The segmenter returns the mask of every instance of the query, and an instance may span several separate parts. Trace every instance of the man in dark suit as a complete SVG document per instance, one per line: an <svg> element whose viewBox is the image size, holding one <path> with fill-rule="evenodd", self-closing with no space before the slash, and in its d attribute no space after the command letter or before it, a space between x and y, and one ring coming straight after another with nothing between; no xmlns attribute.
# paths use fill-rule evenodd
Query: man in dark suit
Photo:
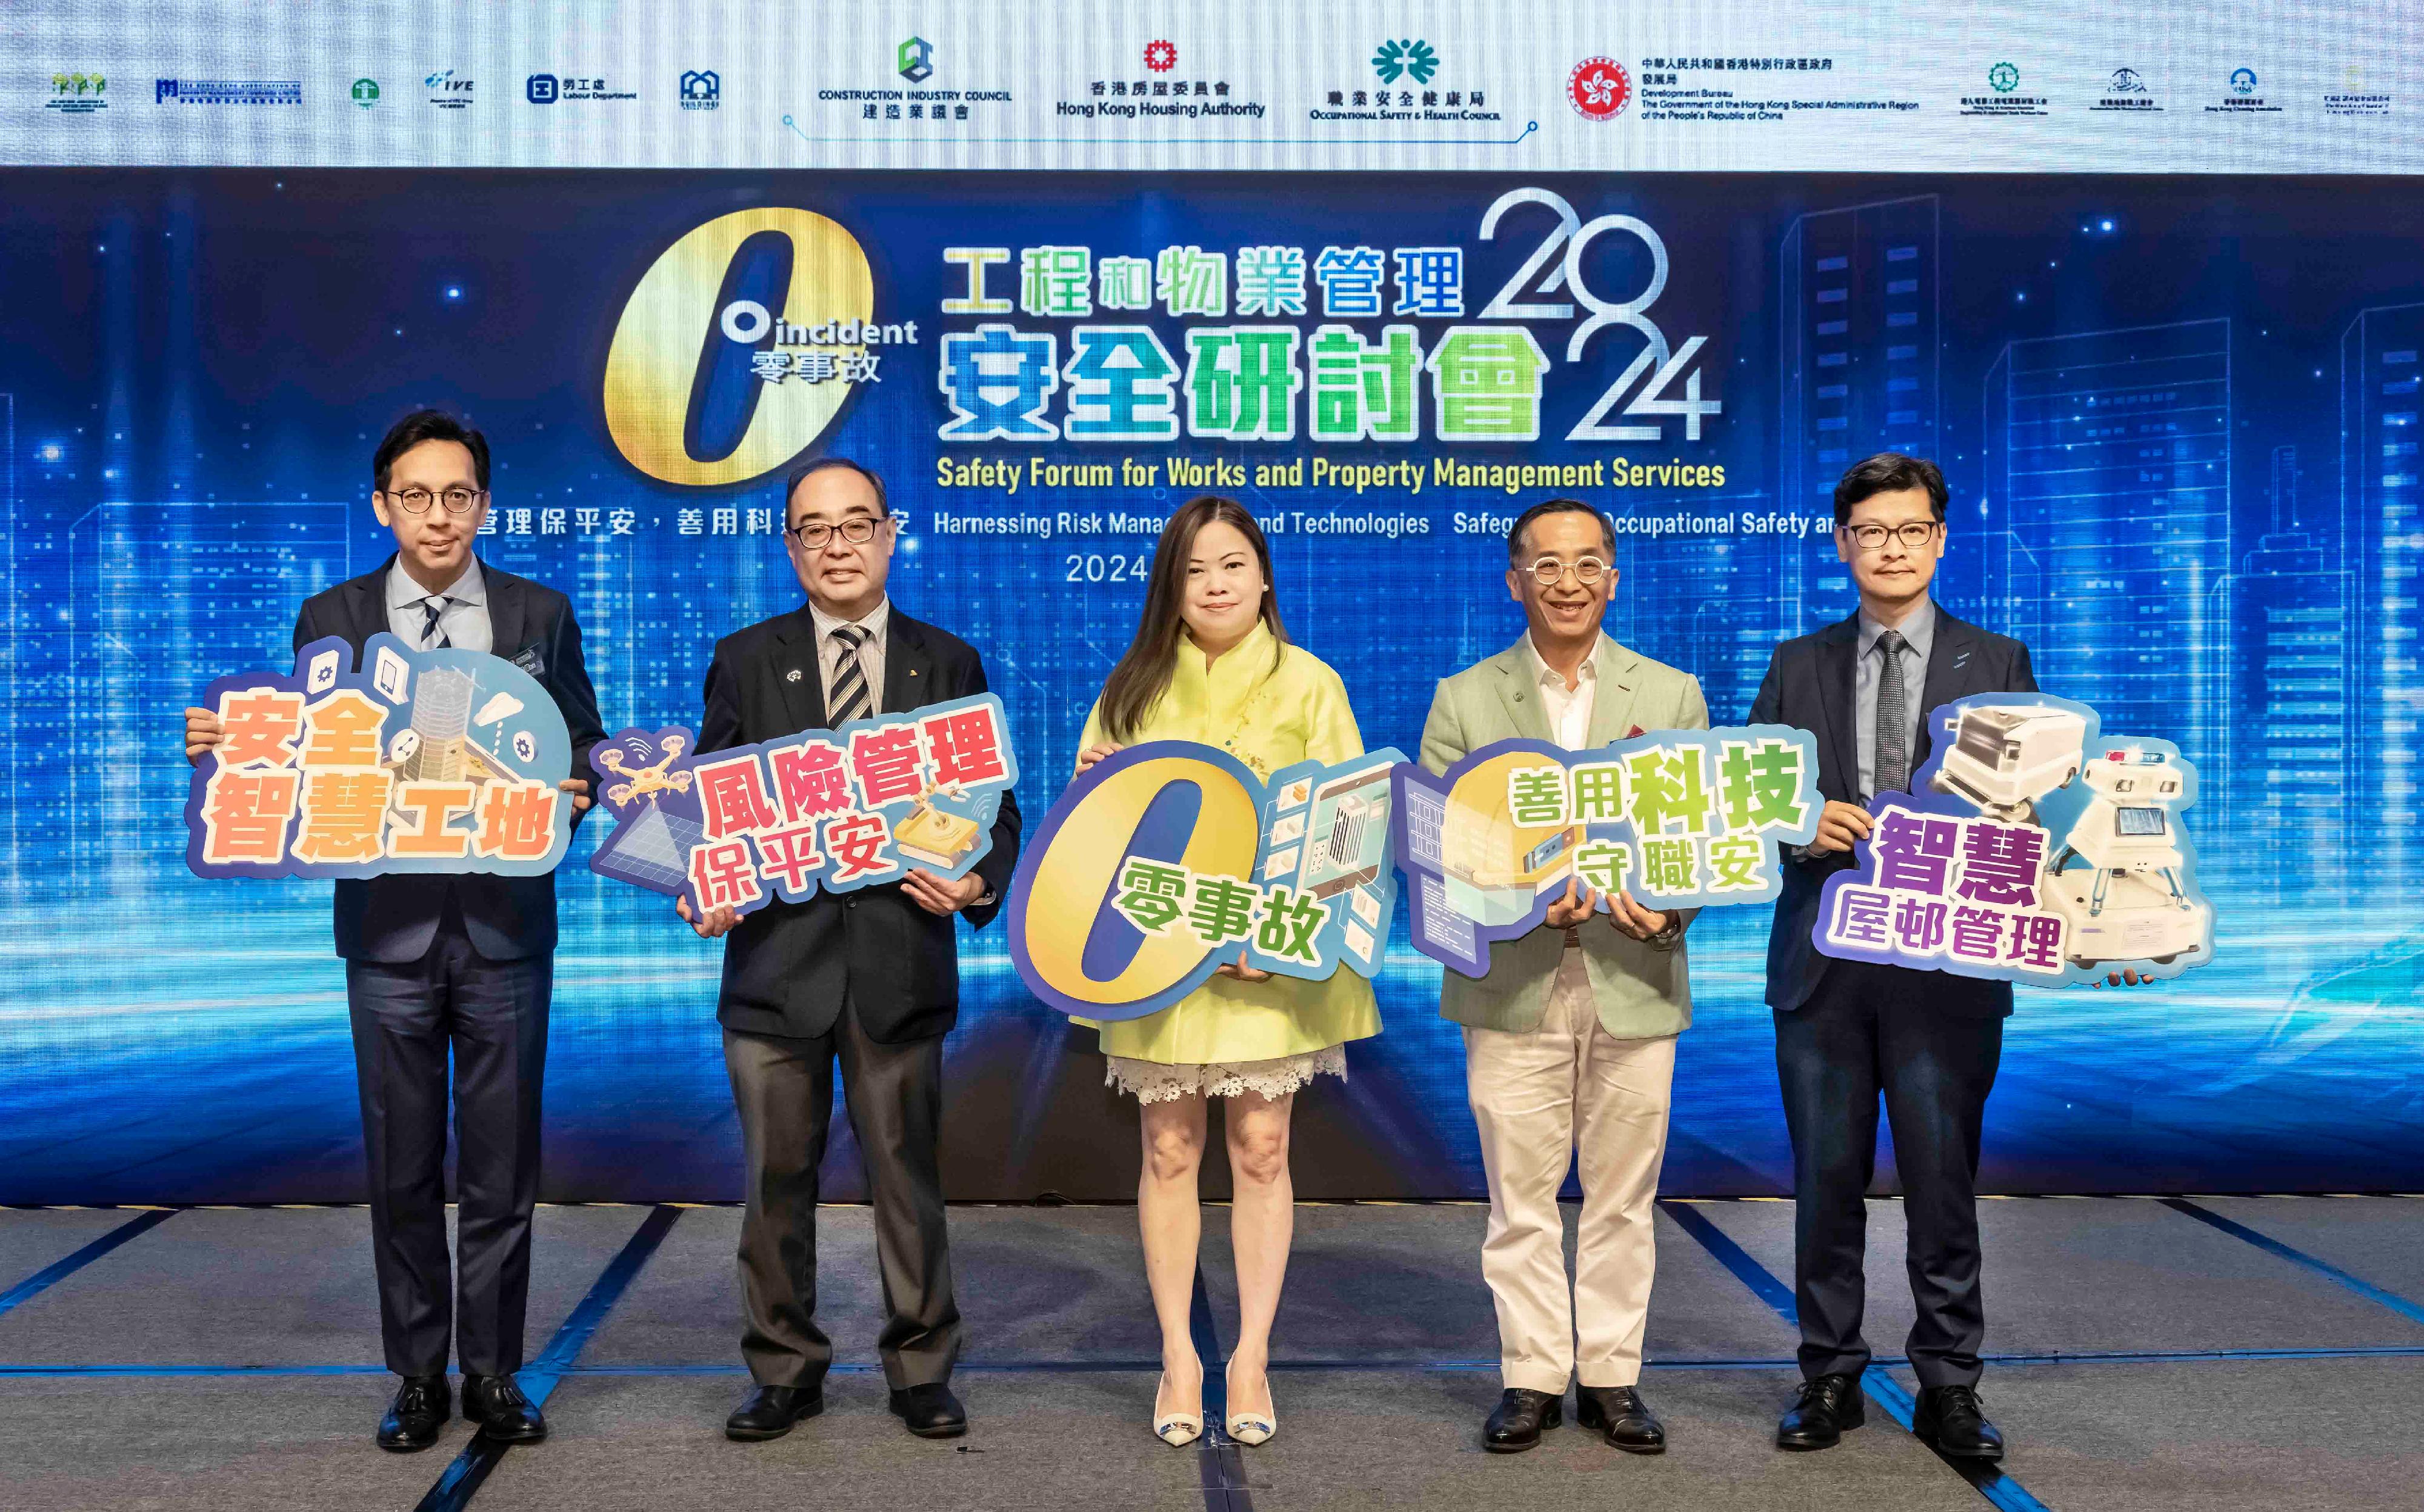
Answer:
<svg viewBox="0 0 2424 1512"><path fill-rule="evenodd" d="M957 1020L956 914L981 928L997 914L1016 860L1020 823L1013 798L1004 794L987 856L958 882L917 868L901 883L772 904L737 921L728 906L694 919L686 899L678 907L703 938L727 936L718 1013L749 1167L739 1265L746 1319L742 1349L758 1387L726 1423L733 1440L772 1440L820 1410L832 1345L814 1321L814 1221L837 1059L873 1202L878 1256L888 1319L878 1342L895 1414L922 1438L964 1434L966 1415L948 1385L960 1343L937 1161L943 1039ZM707 678L700 754L981 693L988 687L979 653L950 634L898 613L885 593L896 531L879 477L855 463L829 456L795 472L787 494L786 549L808 602L720 641Z"/></svg>
<svg viewBox="0 0 2424 1512"><path fill-rule="evenodd" d="M375 1435L382 1449L425 1449L452 1410L447 1373L451 1343L464 1370L463 1411L493 1438L529 1442L545 1437L545 1420L513 1380L522 1360L531 1225L540 1163L541 1090L557 929L553 878L471 874L388 876L335 883L334 936L344 962L369 1171L370 1206L386 1362L403 1380ZM374 455L374 513L393 532L398 550L376 569L307 599L294 627L294 648L334 634L346 640L359 664L366 641L385 630L418 647L486 651L521 665L556 701L571 739L573 772L587 772L589 749L604 736L575 617L564 594L480 563L471 547L488 507L489 454L484 437L439 411L409 414L388 432ZM451 1277L444 1206L450 1048L457 1139L458 1256ZM187 755L196 759L220 738L214 710L187 709ZM589 807L585 779L567 778L577 813Z"/></svg>
<svg viewBox="0 0 2424 1512"><path fill-rule="evenodd" d="M1853 843L1870 835L1874 796L1905 790L1931 750L1927 711L1968 694L2035 692L2026 645L1959 620L1932 603L1928 590L1945 546L1947 490L1934 463L1885 453L1851 468L1835 489L1836 548L1859 590L1853 616L1777 647L1748 720L1798 726L1817 735L1825 809L1814 843L1789 853L1769 942L1766 1000L1775 1013L1778 1064L1794 1165L1797 1309L1804 1385L1778 1428L1783 1449L1825 1449L1864 1419L1858 1380L1871 1357L1859 1329L1864 1307L1865 1194L1874 1169L1879 1096L1882 1092L1905 1195L1908 1267L1917 1312L1906 1352L1922 1388L1914 1428L1948 1455L1998 1459L2003 1443L1976 1399L1984 1326L1974 1183L1985 1105L1994 1080L2013 991L2008 983L1828 958L1811 945L1826 876L1851 864Z"/></svg>

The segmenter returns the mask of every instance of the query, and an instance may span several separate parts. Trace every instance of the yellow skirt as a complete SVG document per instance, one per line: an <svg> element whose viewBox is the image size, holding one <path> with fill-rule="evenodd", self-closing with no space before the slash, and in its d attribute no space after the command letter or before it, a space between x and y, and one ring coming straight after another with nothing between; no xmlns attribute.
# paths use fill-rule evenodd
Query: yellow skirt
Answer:
<svg viewBox="0 0 2424 1512"><path fill-rule="evenodd" d="M1242 1063L1300 1056L1378 1034L1380 1027L1373 988L1366 979L1342 966L1332 978L1316 982L1278 976L1253 983L1216 976L1171 1008L1138 1019L1109 1023L1079 1019L1076 1022L1099 1028L1102 1051L1108 1056L1165 1064Z"/></svg>

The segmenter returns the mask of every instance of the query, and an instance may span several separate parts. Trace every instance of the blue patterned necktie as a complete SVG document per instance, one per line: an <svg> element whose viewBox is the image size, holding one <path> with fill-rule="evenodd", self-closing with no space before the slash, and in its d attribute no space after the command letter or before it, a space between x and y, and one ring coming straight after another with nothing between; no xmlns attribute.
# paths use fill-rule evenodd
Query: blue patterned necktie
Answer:
<svg viewBox="0 0 2424 1512"><path fill-rule="evenodd" d="M1877 689L1874 742L1874 788L1877 794L1904 790L1908 786L1908 737L1905 680L1900 653L1906 642L1897 631L1886 629L1875 642L1882 655Z"/></svg>
<svg viewBox="0 0 2424 1512"><path fill-rule="evenodd" d="M440 627L440 620L445 611L454 601L445 596L431 596L424 601L425 621L421 632L422 648L426 649L451 648L451 642Z"/></svg>

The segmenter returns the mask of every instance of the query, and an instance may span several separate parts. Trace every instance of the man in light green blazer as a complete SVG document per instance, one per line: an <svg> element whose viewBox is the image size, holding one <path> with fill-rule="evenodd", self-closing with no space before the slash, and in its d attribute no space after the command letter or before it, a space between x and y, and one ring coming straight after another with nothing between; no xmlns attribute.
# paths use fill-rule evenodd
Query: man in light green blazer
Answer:
<svg viewBox="0 0 2424 1512"><path fill-rule="evenodd" d="M1465 1027L1469 1090L1491 1198L1482 1265L1495 1301L1502 1341L1502 1398L1484 1427L1485 1448L1502 1454L1534 1447L1542 1428L1559 1425L1569 1379L1577 1381L1576 1422L1621 1450L1660 1453L1665 1430L1638 1394L1641 1344L1654 1263L1652 1212L1666 1135L1676 1039L1691 1022L1683 932L1690 912L1648 910L1625 893L1599 894L1571 881L1539 929L1491 946L1486 978L1443 973L1442 1016ZM1710 726L1698 679L1623 647L1601 629L1617 575L1612 523L1592 506L1555 499L1527 509L1508 535L1507 590L1525 612L1526 635L1511 647L1440 682L1422 737L1421 763L1435 775L1475 750L1521 737L1584 750L1648 730ZM1557 1191L1577 1151L1583 1197L1573 1280L1566 1276Z"/></svg>

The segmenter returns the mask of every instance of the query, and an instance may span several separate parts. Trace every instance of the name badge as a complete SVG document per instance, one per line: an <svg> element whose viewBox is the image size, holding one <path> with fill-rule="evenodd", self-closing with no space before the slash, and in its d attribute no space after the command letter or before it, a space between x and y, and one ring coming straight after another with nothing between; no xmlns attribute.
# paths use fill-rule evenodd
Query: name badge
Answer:
<svg viewBox="0 0 2424 1512"><path fill-rule="evenodd" d="M545 676L545 663L537 645L534 642L514 655L510 660L513 664L525 672L535 679L543 679Z"/></svg>

